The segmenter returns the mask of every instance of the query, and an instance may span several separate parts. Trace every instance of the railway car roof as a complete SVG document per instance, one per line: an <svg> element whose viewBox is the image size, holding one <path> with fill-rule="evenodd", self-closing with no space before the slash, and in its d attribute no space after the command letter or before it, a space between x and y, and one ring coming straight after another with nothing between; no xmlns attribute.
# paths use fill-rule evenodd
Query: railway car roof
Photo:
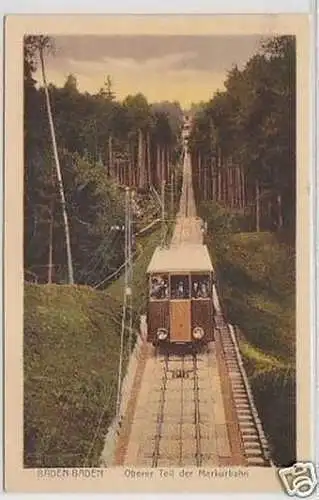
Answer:
<svg viewBox="0 0 319 500"><path fill-rule="evenodd" d="M157 247L153 255L146 273L165 272L181 272L185 273L190 272L209 272L213 271L213 267L211 261L206 245L196 244L186 244L178 246L173 246L169 248L165 248Z"/></svg>

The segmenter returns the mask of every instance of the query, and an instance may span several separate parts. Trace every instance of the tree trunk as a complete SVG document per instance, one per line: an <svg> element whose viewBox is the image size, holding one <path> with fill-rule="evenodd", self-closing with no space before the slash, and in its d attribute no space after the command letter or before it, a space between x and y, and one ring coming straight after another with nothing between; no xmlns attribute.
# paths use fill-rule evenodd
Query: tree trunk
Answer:
<svg viewBox="0 0 319 500"><path fill-rule="evenodd" d="M121 173L120 171L121 167L120 160L117 160L116 165L117 163L117 183L120 184L121 182Z"/></svg>
<svg viewBox="0 0 319 500"><path fill-rule="evenodd" d="M277 194L277 198L278 216L278 229L282 229L283 225L283 221L282 206L282 199L281 194Z"/></svg>
<svg viewBox="0 0 319 500"><path fill-rule="evenodd" d="M133 140L130 144L130 156L129 175L129 187L131 187L134 185L135 173L135 150Z"/></svg>
<svg viewBox="0 0 319 500"><path fill-rule="evenodd" d="M221 157L220 150L219 148L217 160L218 166L217 164L218 176L218 202L221 202L222 200L222 181L221 162Z"/></svg>
<svg viewBox="0 0 319 500"><path fill-rule="evenodd" d="M148 186L152 185L151 167L150 144L150 134L148 131L147 136L147 170L148 182Z"/></svg>
<svg viewBox="0 0 319 500"><path fill-rule="evenodd" d="M245 175L242 165L240 168L241 187L241 191L242 205L243 209L245 209L247 205L246 186L246 182Z"/></svg>
<svg viewBox="0 0 319 500"><path fill-rule="evenodd" d="M171 174L171 216L173 219L174 209L174 173L172 169Z"/></svg>
<svg viewBox="0 0 319 500"><path fill-rule="evenodd" d="M214 198L214 159L212 155L210 158L210 200L213 200Z"/></svg>
<svg viewBox="0 0 319 500"><path fill-rule="evenodd" d="M226 185L227 197L228 204L231 208L232 206L232 181L231 176L232 172L230 164L230 162L229 161L227 168L227 175L226 179L227 179Z"/></svg>
<svg viewBox="0 0 319 500"><path fill-rule="evenodd" d="M68 274L69 284L74 284L73 264L72 260L71 245L70 233L64 190L62 177L59 159L57 146L54 126L49 95L46 79L44 61L43 50L40 46L39 51L41 66L43 83L45 92L47 109L50 128L52 143L53 150L57 174L57 179L58 187L61 199L61 205L64 223L67 256L68 268Z"/></svg>
<svg viewBox="0 0 319 500"><path fill-rule="evenodd" d="M237 168L238 167L234 166L232 168L232 199L233 207L238 207L237 196Z"/></svg>
<svg viewBox="0 0 319 500"><path fill-rule="evenodd" d="M145 167L143 150L144 148L143 134L141 129L139 129L138 132L138 163L137 161L138 167L138 177L137 181L138 187L143 188L145 184Z"/></svg>
<svg viewBox="0 0 319 500"><path fill-rule="evenodd" d="M260 232L260 187L259 182L257 179L255 184L256 194L256 232Z"/></svg>
<svg viewBox="0 0 319 500"><path fill-rule="evenodd" d="M241 183L240 172L240 168L237 164L236 171L236 196L237 200L238 208L243 208L242 197Z"/></svg>
<svg viewBox="0 0 319 500"><path fill-rule="evenodd" d="M213 195L213 199L216 203L217 201L217 191L218 187L217 180L217 160L216 156L214 156L213 161L213 180L212 178L213 186L213 190L212 188Z"/></svg>
<svg viewBox="0 0 319 500"><path fill-rule="evenodd" d="M207 201L207 169L206 158L205 158L203 163L204 171L204 201Z"/></svg>
<svg viewBox="0 0 319 500"><path fill-rule="evenodd" d="M272 214L272 198L268 199L267 208L267 212L269 228L271 231L273 227Z"/></svg>
<svg viewBox="0 0 319 500"><path fill-rule="evenodd" d="M202 168L201 155L199 151L198 156L198 167L199 185L199 194L203 192L203 182L202 178L203 178L202 172ZM200 199L200 196L199 197Z"/></svg>
<svg viewBox="0 0 319 500"><path fill-rule="evenodd" d="M226 169L224 165L223 172L223 201L226 206L227 204L227 166L226 164Z"/></svg>
<svg viewBox="0 0 319 500"><path fill-rule="evenodd" d="M113 167L113 139L111 134L110 133L108 140L108 175L112 177L114 176Z"/></svg>
<svg viewBox="0 0 319 500"><path fill-rule="evenodd" d="M160 186L161 180L161 150L159 145L157 143L156 148L156 178L157 186Z"/></svg>
<svg viewBox="0 0 319 500"><path fill-rule="evenodd" d="M161 182L166 181L165 172L165 147L163 147L161 151Z"/></svg>

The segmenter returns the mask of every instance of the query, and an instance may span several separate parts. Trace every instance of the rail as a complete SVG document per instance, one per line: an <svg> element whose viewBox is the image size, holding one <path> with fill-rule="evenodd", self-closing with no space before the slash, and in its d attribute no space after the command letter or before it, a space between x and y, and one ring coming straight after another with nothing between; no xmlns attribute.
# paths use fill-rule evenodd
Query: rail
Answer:
<svg viewBox="0 0 319 500"><path fill-rule="evenodd" d="M265 461L269 463L269 465L273 465L271 461L267 442L258 414L254 401L251 389L243 363L237 340L235 335L233 326L230 324L228 324L229 331L235 351L237 359L238 366L240 371L247 395L252 415L256 428L258 435L259 441L263 454Z"/></svg>

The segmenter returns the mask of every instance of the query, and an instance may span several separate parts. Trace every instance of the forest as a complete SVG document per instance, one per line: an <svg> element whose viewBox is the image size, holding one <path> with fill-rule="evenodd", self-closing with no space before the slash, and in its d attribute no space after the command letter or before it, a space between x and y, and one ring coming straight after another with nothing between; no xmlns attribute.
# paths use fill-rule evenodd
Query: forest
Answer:
<svg viewBox="0 0 319 500"><path fill-rule="evenodd" d="M71 246L75 283L94 285L119 266L124 258L123 231L116 230L124 224L124 188L128 186L132 188L135 230L157 215L159 208L157 197L165 180L165 194L177 200L180 180L179 158L181 153L180 135L183 115L179 102L161 102L149 104L143 94L130 95L120 101L113 90L111 77L107 75L104 83L97 94L82 93L78 90L76 77L70 74L62 88L47 84L65 195L65 206L69 221ZM24 71L25 105L24 114L24 207L25 221L24 244L25 280L40 283L68 283L63 213L49 124L44 82L36 82L33 75L39 63L39 45L41 38L29 36L25 40Z"/></svg>
<svg viewBox="0 0 319 500"><path fill-rule="evenodd" d="M283 36L264 41L259 52L250 59L241 71L236 65L230 69L224 84L226 90L217 92L209 102L203 104L195 115L191 144L194 174L194 183L198 201L212 201L222 205L236 212L246 220L246 230L258 232L264 230L274 231L286 229L293 237L295 224L296 142L296 107L295 103L296 81L295 37Z"/></svg>
<svg viewBox="0 0 319 500"><path fill-rule="evenodd" d="M142 93L119 98L112 77L106 69L105 81L97 93L81 92L75 75L70 74L61 88L46 81L47 54L54 46L54 38L26 36L24 46L24 232L25 336L24 355L25 377L25 463L29 466L57 465L70 466L97 463L106 430L113 416L123 281L118 272L124 261L124 216L126 187L131 188L134 235L161 216L159 197L163 188L167 220L172 220L177 206L181 181L182 128L184 116L190 116L192 126L188 145L192 158L194 188L199 215L208 222L207 243L215 264L224 311L228 319L242 332L241 351L276 464L288 465L295 460L295 285L296 115L295 105L296 66L294 37L282 36L265 39L257 53L241 68L234 66L228 70L223 89L213 94L208 102L199 102L184 110L178 101L150 103ZM152 254L161 237L157 230L138 239L142 248L134 262L134 310L137 315L144 310L145 294L144 274ZM100 421L101 408L105 403L105 387L110 388L109 404L93 449L92 422ZM74 274L70 281L68 245ZM43 78L35 81L35 71L40 68ZM73 283L82 287L60 286ZM55 134L53 142L51 117Z"/></svg>
<svg viewBox="0 0 319 500"><path fill-rule="evenodd" d="M185 112L192 117L192 129L189 147L192 155L194 183L197 202L216 203L240 215L245 231L286 230L293 240L295 220L295 79L295 41L293 37L283 36L265 40L258 52L240 69L236 66L230 69L224 84L225 90L216 92L208 102L195 106L189 111L183 110L178 102L149 103L142 93L118 99L109 74L97 93L79 92L75 75L70 74L61 88L47 84L65 193L65 205L69 220L72 255L76 283L94 285L119 266L123 259L123 233L113 228L122 226L124 214L124 186L133 187L140 207L135 210L136 225L140 214L146 215L145 204L150 220L159 210L154 189L160 192L162 180L177 200L180 183L181 129ZM68 281L67 272L63 214L50 133L44 83L34 81L34 73L40 62L41 37L27 36L24 45L24 164L25 186L24 196L25 230L24 242L25 276L26 281L63 283ZM46 38L43 61L45 70L45 55L54 41Z"/></svg>

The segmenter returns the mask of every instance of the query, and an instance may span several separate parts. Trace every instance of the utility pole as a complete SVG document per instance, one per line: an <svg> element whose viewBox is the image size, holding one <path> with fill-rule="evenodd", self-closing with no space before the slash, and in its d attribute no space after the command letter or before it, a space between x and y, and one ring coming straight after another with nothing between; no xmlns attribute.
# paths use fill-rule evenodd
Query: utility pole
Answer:
<svg viewBox="0 0 319 500"><path fill-rule="evenodd" d="M128 242L127 240L128 247L127 254L128 254L127 277L127 305L129 318L128 319L129 336L128 339L128 354L130 355L132 351L133 323L133 315L132 292L132 280L133 276L132 253L132 241L133 235L132 226L133 228L132 221L133 212L132 207L132 203L133 191L129 191L128 194Z"/></svg>
<svg viewBox="0 0 319 500"><path fill-rule="evenodd" d="M127 314L127 299L130 291L128 285L128 239L129 233L128 229L129 223L129 198L130 194L128 186L125 193L125 223L124 227L125 235L124 262L125 266L124 283L123 299L122 318L121 328L120 345L120 352L118 374L117 396L116 409L116 415L119 416L121 402L122 380L123 363L124 345L124 339L126 326Z"/></svg>
<svg viewBox="0 0 319 500"><path fill-rule="evenodd" d="M171 175L171 218L173 218L174 212L174 174L172 170Z"/></svg>

